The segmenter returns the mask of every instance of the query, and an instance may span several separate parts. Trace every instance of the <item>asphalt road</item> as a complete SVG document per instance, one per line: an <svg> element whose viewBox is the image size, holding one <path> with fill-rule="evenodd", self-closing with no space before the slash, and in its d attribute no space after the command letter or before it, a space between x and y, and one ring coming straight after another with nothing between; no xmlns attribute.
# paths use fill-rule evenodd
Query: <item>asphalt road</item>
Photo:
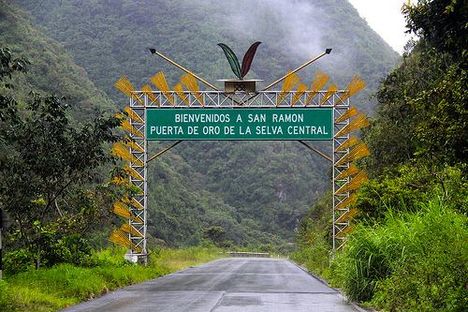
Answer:
<svg viewBox="0 0 468 312"><path fill-rule="evenodd" d="M63 310L69 312L98 311L102 312L113 311L131 312L135 311L206 312L284 312L295 311L340 312L357 311L352 306L348 305L338 293L302 270L291 262L284 260L261 258L229 258L211 262L201 266L188 269L150 281L128 287L108 294L100 298Z"/></svg>

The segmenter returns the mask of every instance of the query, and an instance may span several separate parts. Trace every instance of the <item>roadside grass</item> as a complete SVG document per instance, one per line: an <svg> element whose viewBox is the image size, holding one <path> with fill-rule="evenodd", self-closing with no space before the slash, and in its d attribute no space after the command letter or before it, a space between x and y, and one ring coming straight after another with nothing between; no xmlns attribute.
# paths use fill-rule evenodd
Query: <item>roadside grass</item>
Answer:
<svg viewBox="0 0 468 312"><path fill-rule="evenodd" d="M466 278L468 270L468 232L467 228L468 220L466 216L451 209L439 200L435 199L430 201L417 213L393 214L389 212L384 223L373 227L360 226L351 237L344 250L334 260L332 266L336 283L340 283L347 295L353 300L368 301L374 306L385 311L463 311L467 303Z"/></svg>
<svg viewBox="0 0 468 312"><path fill-rule="evenodd" d="M327 264L327 250L323 234L312 238L310 246L301 249L293 255L293 259L327 280L334 287L341 288L349 299L359 302L382 311L403 311L407 312L438 311L465 311L468 304L468 295L466 279L468 272L468 217L439 198L434 198L424 203L420 203L421 207L418 212L394 212L388 209L385 219L377 224L359 224L349 238L345 246L331 261L331 265Z"/></svg>
<svg viewBox="0 0 468 312"><path fill-rule="evenodd" d="M198 247L192 247L183 249L160 249L150 255L150 264L146 267L126 262L123 258L125 250L119 248L107 249L97 252L91 256L90 267L80 267L69 264L60 264L53 267L36 270L31 270L6 277L5 281L0 281L0 311L56 311L65 307L100 296L111 290L161 276L192 266L220 258L222 254L218 248Z"/></svg>

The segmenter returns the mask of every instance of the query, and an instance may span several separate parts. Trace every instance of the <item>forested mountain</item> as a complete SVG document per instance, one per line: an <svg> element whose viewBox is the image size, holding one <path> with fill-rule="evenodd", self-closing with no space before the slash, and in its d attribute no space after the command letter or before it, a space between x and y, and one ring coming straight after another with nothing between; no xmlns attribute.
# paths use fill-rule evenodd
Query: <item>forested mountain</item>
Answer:
<svg viewBox="0 0 468 312"><path fill-rule="evenodd" d="M280 76L328 48L334 48L332 54L304 73L304 81L310 82L314 70L318 67L326 71L339 86L344 87L353 74L360 74L369 85L366 95L371 94L380 81L395 64L398 56L367 24L346 0L304 0L286 1L282 0L238 1L220 1L210 0L194 1L180 0L136 1L128 0L83 2L74 0L56 1L52 0L38 1L14 0L32 14L37 25L41 26L53 38L61 42L74 58L77 63L85 68L95 83L119 102L123 99L111 86L120 75L125 74L139 86L148 82L148 78L159 70L163 70L175 84L181 74L179 70L149 54L147 48L154 47L211 81L230 77L229 68L217 43L224 42L233 47L239 55L254 41L262 41L251 75L267 82ZM364 95L359 100L359 106L370 111L373 103Z"/></svg>
<svg viewBox="0 0 468 312"><path fill-rule="evenodd" d="M74 109L74 113L77 118L92 116L96 111L105 111L110 112L115 111L115 105L104 92L99 90L89 79L86 70L76 64L61 44L44 34L30 23L29 15L5 1L0 1L1 6L0 13L0 41L3 47L8 47L18 56L23 56L30 60L31 64L28 75L16 77L13 83L19 85L15 90L15 96L23 100L30 91L55 94L60 97L65 97Z"/></svg>
<svg viewBox="0 0 468 312"><path fill-rule="evenodd" d="M467 306L468 244L467 104L468 8L464 0L413 0L401 7L409 30L414 36L401 58L372 31L346 0L199 0L108 0L90 1L68 0L0 0L0 214L4 279L0 281L0 311L55 311L121 286L137 283L220 255L221 250L242 248L281 251L346 293L347 298L382 311L465 311ZM128 100L112 88L114 81L124 73L139 87L160 69L166 72L172 85L182 73L147 52L149 47L156 48L210 80L232 77L218 42L226 42L239 54L255 40L263 41L249 77L264 78L265 84L330 46L334 51L302 73L307 83L318 68L326 71L341 88L356 73L368 81L368 89L353 99L353 104L372 115L360 138L369 146L370 155L354 163L369 177L347 170L352 179L347 185L359 186L346 201L350 232L344 233L346 242L335 249L332 243L330 175L330 164L295 142L184 142L152 163L149 169L149 266L137 266L123 259L126 248L103 248L112 228L122 224L122 219L111 212L112 203L134 189L121 181L122 165L109 151L112 144L122 139L120 114L115 114ZM166 246L199 245L183 251L160 248ZM151 144L152 153L166 146L167 142ZM129 246L126 234L115 240ZM133 218L122 206L121 216ZM327 143L315 145L326 151ZM134 234L131 228L119 229Z"/></svg>
<svg viewBox="0 0 468 312"><path fill-rule="evenodd" d="M356 105L365 111L372 112L373 102L368 96L376 89L379 81L397 62L398 56L358 15L355 9L345 0L325 1L257 1L254 6L251 1L203 1L197 2L177 0L141 1L120 0L116 1L17 1L13 1L31 15L33 24L62 45L54 43L29 26L24 14L5 5L2 13L36 33L30 40L25 34L8 30L1 35L11 37L6 43L14 45L35 63L45 53L34 53L39 45L35 40L47 42L55 48L42 48L47 51L55 51L69 62L63 47L86 72L73 65L64 65L71 74L62 73L56 78L46 78L50 70L35 74L45 81L52 92L60 92L62 78L79 72L85 81L71 87L74 93L85 89L80 86L92 86L85 74L121 108L127 100L112 89L113 82L124 73L138 86L148 82L148 78L159 70L164 70L173 85L182 73L148 53L147 47L154 47L211 81L230 77L229 67L216 43L225 41L240 55L254 40L262 41L250 76L263 79L266 83L330 47L334 49L332 54L302 74L304 81L310 81L318 67L330 74L333 81L344 87L354 74L360 74L368 83L368 89L355 100ZM171 244L197 244L211 227L221 226L225 233L223 239L241 245L252 245L284 242L292 238L297 222L307 209L329 186L329 173L328 164L296 143L242 143L186 142L154 162L150 169L150 234ZM87 97L96 109L108 109L111 105L108 99L100 93L101 98ZM77 111L87 107L85 102L76 101ZM52 67L60 61L45 61ZM154 144L155 151L164 144Z"/></svg>

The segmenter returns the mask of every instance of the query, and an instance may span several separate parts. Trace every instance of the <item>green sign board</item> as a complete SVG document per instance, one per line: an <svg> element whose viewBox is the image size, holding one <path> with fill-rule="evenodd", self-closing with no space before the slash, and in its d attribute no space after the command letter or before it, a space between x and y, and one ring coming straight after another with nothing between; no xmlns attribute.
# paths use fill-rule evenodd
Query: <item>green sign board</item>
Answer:
<svg viewBox="0 0 468 312"><path fill-rule="evenodd" d="M332 108L176 108L166 109L156 108L147 110L146 123L147 139L156 141L175 140L260 140L266 141L273 140L332 140L333 131Z"/></svg>

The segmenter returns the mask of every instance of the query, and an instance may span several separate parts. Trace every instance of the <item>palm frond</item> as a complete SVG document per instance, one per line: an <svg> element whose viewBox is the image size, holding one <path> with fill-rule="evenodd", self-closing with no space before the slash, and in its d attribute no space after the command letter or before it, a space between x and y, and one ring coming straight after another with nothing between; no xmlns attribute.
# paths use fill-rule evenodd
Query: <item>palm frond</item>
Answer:
<svg viewBox="0 0 468 312"><path fill-rule="evenodd" d="M142 176L133 168L129 167L131 166L126 165L123 169L128 175L132 177L136 180L142 181L144 180Z"/></svg>
<svg viewBox="0 0 468 312"><path fill-rule="evenodd" d="M343 115L340 116L335 119L335 123L339 123L344 121L358 114L359 112L356 107L351 107L350 109L346 111Z"/></svg>
<svg viewBox="0 0 468 312"><path fill-rule="evenodd" d="M340 101L338 102L343 102L365 88L366 84L364 80L363 80L358 76L354 76L346 88L347 92L341 95L340 96Z"/></svg>
<svg viewBox="0 0 468 312"><path fill-rule="evenodd" d="M352 193L349 197L345 199L336 205L335 208L337 210L348 209L346 208L355 204L357 200L357 195L354 193Z"/></svg>
<svg viewBox="0 0 468 312"><path fill-rule="evenodd" d="M141 90L147 95L149 99L152 103L152 104L156 104L158 107L160 104L157 98L154 94L154 92L151 87L150 85L146 84L142 86Z"/></svg>
<svg viewBox="0 0 468 312"><path fill-rule="evenodd" d="M298 87L295 94L294 95L291 104L291 106L293 106L297 103L307 90L307 85L301 83Z"/></svg>
<svg viewBox="0 0 468 312"><path fill-rule="evenodd" d="M115 142L112 148L112 154L122 159L123 160L137 164L138 166L142 166L144 165L142 161L137 158L132 154L127 146L126 146L121 142Z"/></svg>
<svg viewBox="0 0 468 312"><path fill-rule="evenodd" d="M359 129L369 126L369 122L367 116L361 113L362 114L359 114L349 122L349 124L345 126L340 130L336 133L335 137L339 137L346 134Z"/></svg>
<svg viewBox="0 0 468 312"><path fill-rule="evenodd" d="M136 91L133 85L130 81L127 76L122 76L114 83L114 87L123 93L128 97L132 97L142 104L143 104L143 102L139 97L135 96L133 96L132 92Z"/></svg>
<svg viewBox="0 0 468 312"><path fill-rule="evenodd" d="M307 97L306 100L306 105L310 104L312 100L318 93L327 83L329 79L328 75L322 72L317 72L313 81L311 84L310 92Z"/></svg>
<svg viewBox="0 0 468 312"><path fill-rule="evenodd" d="M204 106L203 98L202 97L198 83L196 79L193 75L189 74L186 74L180 78L183 85L185 85L188 90L193 94L194 94L197 100L200 104L202 106Z"/></svg>
<svg viewBox="0 0 468 312"><path fill-rule="evenodd" d="M137 137L143 138L144 137L143 133L134 127L133 126L128 120L123 120L121 124L121 128L128 132Z"/></svg>
<svg viewBox="0 0 468 312"><path fill-rule="evenodd" d="M334 94L338 91L338 89L337 85L333 84L331 84L326 92L322 98L320 102L320 105L322 105L326 103L333 95Z"/></svg>
<svg viewBox="0 0 468 312"><path fill-rule="evenodd" d="M340 187L335 193L335 194L339 194L351 191L353 191L359 188L362 184L368 180L368 177L366 173L367 172L361 171L347 183Z"/></svg>
<svg viewBox="0 0 468 312"><path fill-rule="evenodd" d="M335 221L336 223L340 223L347 222L354 218L358 213L359 212L357 208L351 208L351 209L343 214L337 219Z"/></svg>
<svg viewBox="0 0 468 312"><path fill-rule="evenodd" d="M124 108L124 112L128 115L130 119L137 123L139 123L143 124L144 122L141 116L132 109L131 107L127 106Z"/></svg>
<svg viewBox="0 0 468 312"><path fill-rule="evenodd" d="M355 161L362 158L370 155L370 151L365 143L359 143L347 154L345 155L335 163L335 166L339 166L345 164L345 163Z"/></svg>
<svg viewBox="0 0 468 312"><path fill-rule="evenodd" d="M184 90L181 83L179 83L174 86L174 90L179 98L188 106L189 106L188 94L184 94Z"/></svg>
<svg viewBox="0 0 468 312"><path fill-rule="evenodd" d="M355 166L357 165L351 164L347 169L343 171L337 176L336 175L336 180L339 180L347 178L347 177L352 176L358 173L359 171L359 169Z"/></svg>
<svg viewBox="0 0 468 312"><path fill-rule="evenodd" d="M293 74L290 74L285 78L283 83L282 88L278 96L278 99L276 104L277 106L283 101L286 96L293 88L299 84L300 84L300 80L297 74L295 73L291 73Z"/></svg>
<svg viewBox="0 0 468 312"><path fill-rule="evenodd" d="M129 224L128 223L124 223L120 228L120 230L133 236L143 237L143 234L139 231Z"/></svg>
<svg viewBox="0 0 468 312"><path fill-rule="evenodd" d="M158 72L158 73L151 77L150 79L153 84L160 90L169 102L171 105L175 105L174 96L170 93L170 89L166 80L165 76L163 72Z"/></svg>
<svg viewBox="0 0 468 312"><path fill-rule="evenodd" d="M341 151L349 148L361 142L360 139L354 136L352 136L347 139L340 145L336 148L336 151Z"/></svg>

